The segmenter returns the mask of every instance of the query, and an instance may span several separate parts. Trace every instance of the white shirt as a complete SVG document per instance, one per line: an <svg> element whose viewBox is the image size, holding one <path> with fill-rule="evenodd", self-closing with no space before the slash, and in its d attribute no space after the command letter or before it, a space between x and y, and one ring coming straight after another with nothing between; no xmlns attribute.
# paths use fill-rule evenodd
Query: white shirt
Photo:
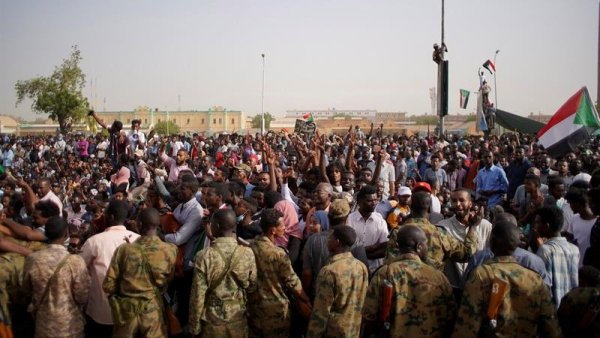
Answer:
<svg viewBox="0 0 600 338"><path fill-rule="evenodd" d="M140 131L130 130L128 134L128 136L129 146L132 152L133 152L137 149L139 144L145 145L146 143L146 138L144 133Z"/></svg>
<svg viewBox="0 0 600 338"><path fill-rule="evenodd" d="M348 216L347 225L353 228L356 232L357 237L356 244L361 245L365 247L386 242L387 242L389 233L386 222L379 213L375 212L372 213L366 221L357 209ZM383 264L383 259L376 259L374 260L368 259L368 267L371 273L375 271L380 266Z"/></svg>
<svg viewBox="0 0 600 338"><path fill-rule="evenodd" d="M107 325L112 325L113 323L111 312L107 296L104 292L102 286L113 255L116 249L122 244L128 242L134 242L139 236L139 235L126 229L124 225L109 227L103 232L90 237L83 245L81 255L85 262L91 277L91 282L88 303L86 313L95 321L100 324Z"/></svg>
<svg viewBox="0 0 600 338"><path fill-rule="evenodd" d="M583 259L586 251L590 246L590 240L591 230L596 221L596 218L592 218L591 220L585 220L581 218L579 214L575 214L570 220L565 230L570 233L573 234L578 246L580 254L579 267L583 267Z"/></svg>
<svg viewBox="0 0 600 338"><path fill-rule="evenodd" d="M56 204L59 207L60 211L60 216L62 216L63 208L63 204L58 196L57 196L51 191L49 191L46 195L41 198L40 201L44 201L49 200Z"/></svg>
<svg viewBox="0 0 600 338"><path fill-rule="evenodd" d="M441 221L436 225L444 228L448 233L459 241L464 242L468 231L467 227L454 216L452 217ZM468 263L461 263L453 262L448 260L445 265L444 272L452 285L457 287L461 285L462 277L467 267ZM492 224L485 219L482 219L479 225L475 229L477 236L477 251L483 250L489 247L489 240L492 229Z"/></svg>
<svg viewBox="0 0 600 338"><path fill-rule="evenodd" d="M431 210L432 212L441 213L441 204L437 196L431 194Z"/></svg>

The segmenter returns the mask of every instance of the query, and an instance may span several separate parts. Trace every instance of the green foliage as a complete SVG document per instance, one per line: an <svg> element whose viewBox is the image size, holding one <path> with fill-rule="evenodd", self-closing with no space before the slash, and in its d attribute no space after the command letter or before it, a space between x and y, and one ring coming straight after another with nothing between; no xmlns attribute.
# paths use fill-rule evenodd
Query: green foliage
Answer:
<svg viewBox="0 0 600 338"><path fill-rule="evenodd" d="M432 125L436 125L438 122L438 117L434 115L423 115L421 116L414 116L410 118L411 120L416 122L417 125L428 125L426 124Z"/></svg>
<svg viewBox="0 0 600 338"><path fill-rule="evenodd" d="M170 121L162 121L158 122L154 125L154 129L157 134L165 136L168 135L180 134L181 129L180 128L177 124L172 121L168 120Z"/></svg>
<svg viewBox="0 0 600 338"><path fill-rule="evenodd" d="M467 122L471 122L476 121L476 115L474 114L469 114L466 119Z"/></svg>
<svg viewBox="0 0 600 338"><path fill-rule="evenodd" d="M262 121L262 116L263 115L259 114L255 116L254 116L252 120L252 127L258 129L262 128L261 127ZM265 113L265 129L269 129L271 121L275 120L275 118L269 113Z"/></svg>
<svg viewBox="0 0 600 338"><path fill-rule="evenodd" d="M42 114L48 114L53 121L58 121L61 132L68 132L72 124L80 121L86 114L88 107L88 100L82 95L82 90L85 85L85 75L79 65L82 59L81 54L77 46L73 46L69 59L64 59L61 65L56 67L51 75L47 77L41 76L27 80L20 80L15 85L17 97L16 105L18 105L26 98L32 100L31 109L37 113Z"/></svg>

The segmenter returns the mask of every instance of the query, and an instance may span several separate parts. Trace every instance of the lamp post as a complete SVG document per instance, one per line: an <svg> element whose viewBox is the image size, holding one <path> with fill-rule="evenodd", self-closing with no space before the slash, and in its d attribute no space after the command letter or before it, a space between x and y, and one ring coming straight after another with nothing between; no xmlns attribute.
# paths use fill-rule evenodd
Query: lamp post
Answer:
<svg viewBox="0 0 600 338"><path fill-rule="evenodd" d="M495 101L494 99L495 108L498 109L497 89L496 75L497 71L494 71L494 85ZM496 58L500 51L501 50L497 49L494 56L494 67L496 67Z"/></svg>
<svg viewBox="0 0 600 338"><path fill-rule="evenodd" d="M265 78L265 53L261 54L262 60L262 81L261 102L261 113L262 117L261 124L261 135L264 135L265 129L265 123L264 102L264 98Z"/></svg>
<svg viewBox="0 0 600 338"><path fill-rule="evenodd" d="M444 61L445 45L444 36L445 38L444 29L445 7L445 2L446 1L442 0L441 23L441 54L440 62L438 64L438 75L437 98L437 114L439 118L439 122L438 127L439 136L442 137L444 128L444 119L443 108L444 104L443 100L444 90L443 77Z"/></svg>

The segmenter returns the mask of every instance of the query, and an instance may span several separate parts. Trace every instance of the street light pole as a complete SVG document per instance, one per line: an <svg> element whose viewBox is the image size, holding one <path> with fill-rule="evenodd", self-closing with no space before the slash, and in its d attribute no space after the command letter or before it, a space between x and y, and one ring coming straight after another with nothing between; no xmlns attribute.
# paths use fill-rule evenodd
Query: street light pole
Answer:
<svg viewBox="0 0 600 338"><path fill-rule="evenodd" d="M261 103L261 112L262 116L261 125L261 135L264 135L265 131L265 123L264 102L264 98L265 78L265 53L261 54L262 60L262 82Z"/></svg>
<svg viewBox="0 0 600 338"><path fill-rule="evenodd" d="M498 109L497 89L497 85L496 78L497 70L495 71L494 72L494 85L495 101L494 99L495 108ZM497 50L496 51L494 57L494 67L496 67L496 58L500 51L499 49Z"/></svg>
<svg viewBox="0 0 600 338"><path fill-rule="evenodd" d="M444 55L445 51L444 30L445 5L445 1L442 0L441 30L441 60L438 64L438 79L437 102L437 109L439 120L439 136L442 137L444 128L443 103L443 79Z"/></svg>

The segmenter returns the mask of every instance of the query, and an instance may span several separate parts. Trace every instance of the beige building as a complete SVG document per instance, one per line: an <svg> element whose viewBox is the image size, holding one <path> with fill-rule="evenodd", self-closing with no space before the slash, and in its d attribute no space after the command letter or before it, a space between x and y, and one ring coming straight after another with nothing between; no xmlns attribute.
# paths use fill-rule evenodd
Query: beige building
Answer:
<svg viewBox="0 0 600 338"><path fill-rule="evenodd" d="M137 119L141 120L141 129L146 130L150 130L156 123L169 120L172 121L180 127L182 133L190 133L209 134L244 130L245 126L244 113L238 110L229 110L221 106L214 106L205 111L161 111L157 109L151 109L147 107L138 107L135 111L112 112L97 112L97 114L106 124L110 124L113 120L118 120L122 122L125 129L129 129L132 120Z"/></svg>

